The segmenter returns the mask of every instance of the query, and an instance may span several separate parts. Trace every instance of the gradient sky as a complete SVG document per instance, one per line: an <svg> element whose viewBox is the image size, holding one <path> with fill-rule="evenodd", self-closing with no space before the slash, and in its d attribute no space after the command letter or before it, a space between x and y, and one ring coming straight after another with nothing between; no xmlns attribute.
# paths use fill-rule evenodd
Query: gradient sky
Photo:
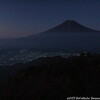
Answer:
<svg viewBox="0 0 100 100"><path fill-rule="evenodd" d="M88 27L98 30L100 30L100 0L2 0L2 1L0 0L0 38L17 37L21 37L26 36L40 32L41 32L57 25L61 23L66 20L74 20Z"/></svg>

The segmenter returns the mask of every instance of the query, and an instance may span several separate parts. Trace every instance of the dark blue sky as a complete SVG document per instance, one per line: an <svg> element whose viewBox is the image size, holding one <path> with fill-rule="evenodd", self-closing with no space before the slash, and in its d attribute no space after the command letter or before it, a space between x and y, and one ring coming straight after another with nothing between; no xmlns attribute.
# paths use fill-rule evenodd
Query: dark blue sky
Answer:
<svg viewBox="0 0 100 100"><path fill-rule="evenodd" d="M2 1L0 0L0 38L15 37L20 37L29 35L44 31L63 22L64 21L69 19L74 20L82 24L94 29L100 30L100 0L2 0Z"/></svg>

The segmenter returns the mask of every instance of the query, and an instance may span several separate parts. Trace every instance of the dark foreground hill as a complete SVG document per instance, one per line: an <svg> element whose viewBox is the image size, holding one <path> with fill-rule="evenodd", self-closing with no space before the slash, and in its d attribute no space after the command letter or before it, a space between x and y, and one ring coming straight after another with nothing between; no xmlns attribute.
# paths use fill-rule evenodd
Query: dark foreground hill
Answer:
<svg viewBox="0 0 100 100"><path fill-rule="evenodd" d="M67 100L65 99L69 96L92 96L92 97L96 96L100 96L100 55L90 56L81 55L80 57L71 57L67 59L65 59L61 57L53 57L41 58L32 62L31 63L29 68L24 69L17 73L17 75L12 78L9 82L4 85L1 90L0 100L53 100L51 99L58 100Z"/></svg>

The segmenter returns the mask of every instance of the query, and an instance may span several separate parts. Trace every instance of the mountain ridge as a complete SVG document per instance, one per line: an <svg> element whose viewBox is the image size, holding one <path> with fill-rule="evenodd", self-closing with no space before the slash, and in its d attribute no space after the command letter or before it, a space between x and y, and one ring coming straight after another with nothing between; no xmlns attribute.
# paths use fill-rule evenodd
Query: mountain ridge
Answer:
<svg viewBox="0 0 100 100"><path fill-rule="evenodd" d="M77 22L73 20L66 20L66 21L56 26L55 27L48 30L45 32L58 32L62 31L69 32L100 32L100 31L92 29L80 24L80 23Z"/></svg>

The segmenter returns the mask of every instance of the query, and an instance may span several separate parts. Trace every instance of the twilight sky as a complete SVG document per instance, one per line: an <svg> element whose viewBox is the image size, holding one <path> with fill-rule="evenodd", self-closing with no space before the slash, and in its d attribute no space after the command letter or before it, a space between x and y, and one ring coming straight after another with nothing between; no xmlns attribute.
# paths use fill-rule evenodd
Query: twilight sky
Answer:
<svg viewBox="0 0 100 100"><path fill-rule="evenodd" d="M100 30L100 0L0 0L0 38L17 37L27 36L33 34L49 29L61 23L66 20L74 20L88 27L98 30Z"/></svg>

